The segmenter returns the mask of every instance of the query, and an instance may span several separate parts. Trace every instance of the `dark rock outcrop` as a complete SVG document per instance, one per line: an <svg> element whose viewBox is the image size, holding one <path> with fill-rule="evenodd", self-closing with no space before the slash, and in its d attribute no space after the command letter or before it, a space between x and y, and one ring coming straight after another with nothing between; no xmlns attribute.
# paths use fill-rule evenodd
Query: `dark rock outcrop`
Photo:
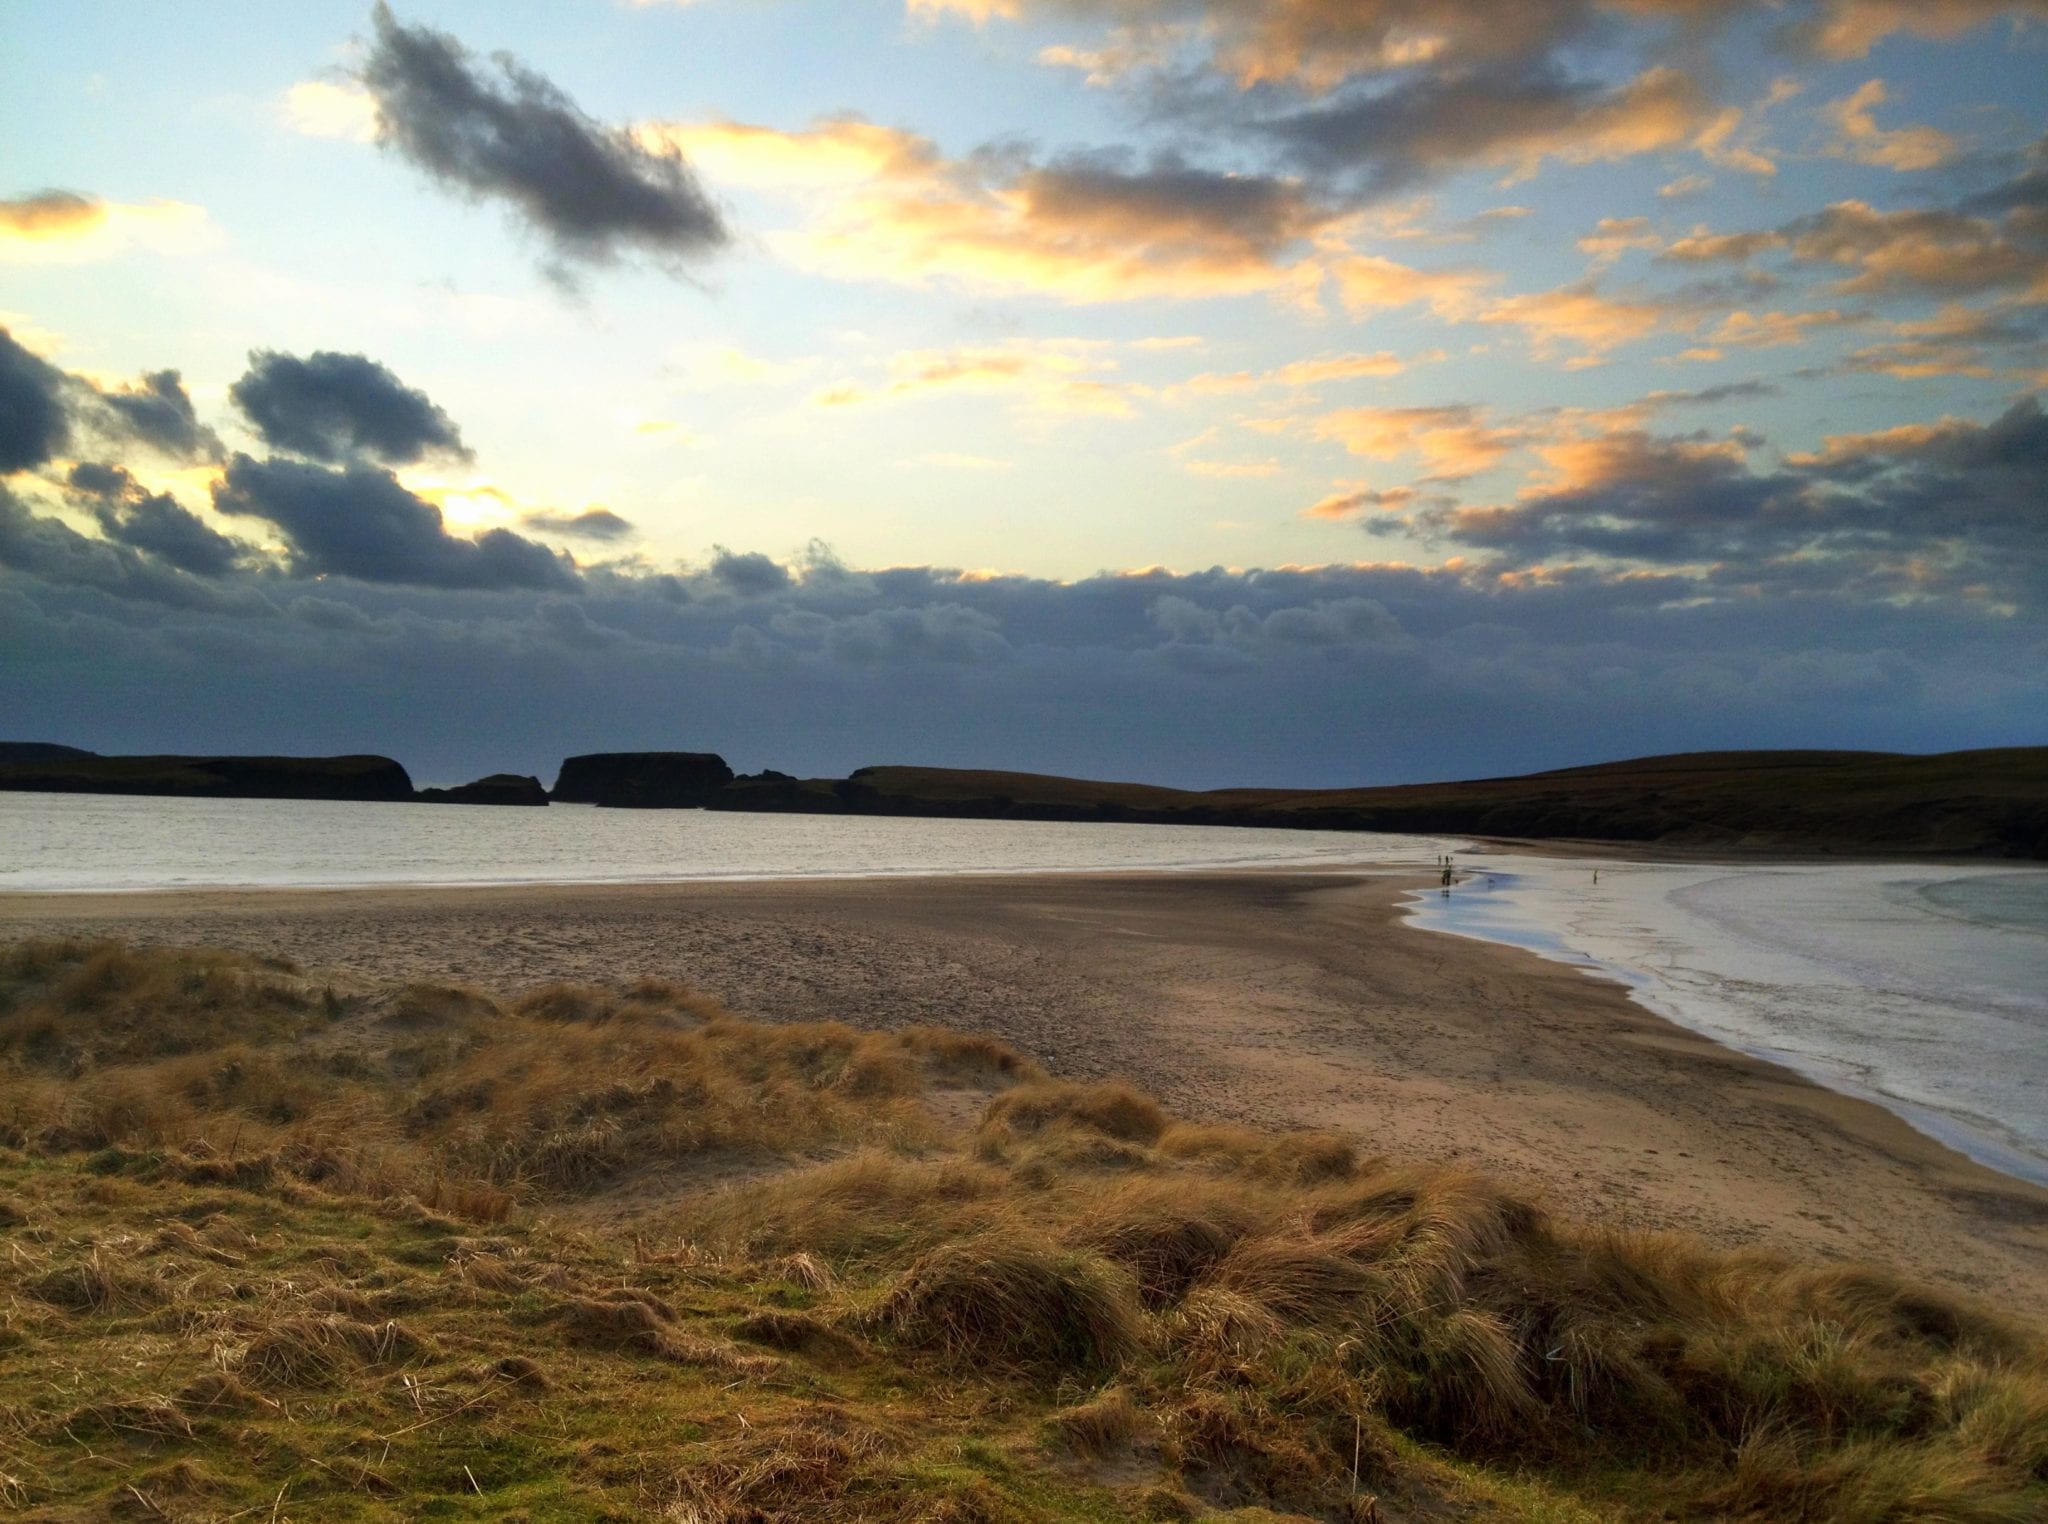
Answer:
<svg viewBox="0 0 2048 1524"><path fill-rule="evenodd" d="M722 757L707 753L661 752L589 753L565 759L551 796L557 802L589 803L618 808L696 808L710 805L735 776Z"/></svg>
<svg viewBox="0 0 2048 1524"><path fill-rule="evenodd" d="M550 801L547 793L536 777L510 774L494 774L466 784L450 788L424 788L417 795L419 802L469 805L504 806L547 806Z"/></svg>
<svg viewBox="0 0 2048 1524"><path fill-rule="evenodd" d="M383 756L296 757L88 756L0 764L0 790L201 797L233 797L380 802L410 801L415 795L408 773L398 762Z"/></svg>

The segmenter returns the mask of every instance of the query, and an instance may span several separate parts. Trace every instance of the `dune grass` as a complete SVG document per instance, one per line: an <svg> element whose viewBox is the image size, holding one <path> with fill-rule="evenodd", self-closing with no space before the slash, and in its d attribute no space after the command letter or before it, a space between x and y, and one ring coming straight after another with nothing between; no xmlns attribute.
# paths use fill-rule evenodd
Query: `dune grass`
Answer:
<svg viewBox="0 0 2048 1524"><path fill-rule="evenodd" d="M1886 1272L1578 1226L1475 1175L1376 1161L1344 1137L1270 1134L1176 1118L1128 1086L1056 1081L1001 1044L948 1033L744 1024L682 987L548 988L504 1000L464 988L339 988L288 965L215 954L43 941L0 950L0 1510L25 1519L1028 1520L1075 1518L2036 1520L2048 1510L2048 1356L2037 1333Z"/></svg>

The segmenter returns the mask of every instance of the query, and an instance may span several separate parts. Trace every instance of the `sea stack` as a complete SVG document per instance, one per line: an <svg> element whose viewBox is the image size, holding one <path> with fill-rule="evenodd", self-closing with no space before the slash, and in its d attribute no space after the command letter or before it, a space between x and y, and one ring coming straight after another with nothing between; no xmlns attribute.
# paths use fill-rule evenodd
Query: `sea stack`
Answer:
<svg viewBox="0 0 2048 1524"><path fill-rule="evenodd" d="M666 752L627 752L580 755L565 760L550 797L557 802L586 803L623 808L700 808L708 805L735 776L723 757L708 753Z"/></svg>

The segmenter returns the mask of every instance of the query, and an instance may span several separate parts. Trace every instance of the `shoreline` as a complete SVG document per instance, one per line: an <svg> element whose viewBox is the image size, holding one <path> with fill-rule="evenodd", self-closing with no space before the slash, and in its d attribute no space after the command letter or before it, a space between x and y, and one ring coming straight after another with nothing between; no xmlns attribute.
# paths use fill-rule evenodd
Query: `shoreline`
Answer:
<svg viewBox="0 0 2048 1524"><path fill-rule="evenodd" d="M1573 945L1567 932L1520 930L1495 923L1482 930L1470 925L1432 922L1432 897L1426 888L1410 891L1403 905L1403 923L1417 930L1522 950L1555 964L1576 969L1612 983L1652 1015L1741 1054L1787 1070L1828 1091L1872 1104L1892 1113L1927 1138L2003 1176L2048 1189L2048 1161L2023 1149L1996 1120L1900 1096L1875 1083L1860 1083L1819 1056L1800 1054L1758 1039L1746 1041L1737 1034L1683 1014L1687 1003L1647 965L1640 969ZM1750 868L1758 864L1725 863L1725 867ZM1683 866L1723 866L1696 861ZM1657 859L1643 859L1651 865L1667 866ZM1886 862L1880 866L1919 866ZM1837 866L1801 863L1789 866Z"/></svg>
<svg viewBox="0 0 2048 1524"><path fill-rule="evenodd" d="M1429 935L1404 920L1418 872L1275 869L674 881L640 884L0 893L0 937L77 934L237 947L357 978L440 980L508 990L556 980L611 982L654 974L706 989L742 1015L781 1020L832 1018L867 1026L944 1025L1001 1035L1071 1077L1126 1076L1192 1119L1350 1130L1378 1153L1481 1168L1580 1216L1627 1227L1688 1230L1723 1246L1762 1244L1829 1258L1873 1259L1955 1288L2048 1316L2048 1191L1969 1160L1874 1101L1834 1090L1649 1011L1606 975L1504 943Z"/></svg>

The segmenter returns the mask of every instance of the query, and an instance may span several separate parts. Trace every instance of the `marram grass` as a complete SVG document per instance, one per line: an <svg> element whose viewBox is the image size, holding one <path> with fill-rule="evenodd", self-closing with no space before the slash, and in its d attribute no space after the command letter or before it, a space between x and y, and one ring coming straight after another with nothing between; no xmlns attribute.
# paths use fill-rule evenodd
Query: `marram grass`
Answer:
<svg viewBox="0 0 2048 1524"><path fill-rule="evenodd" d="M673 1521L1174 1519L1733 1519L2022 1521L2048 1517L2048 1364L2036 1333L1889 1273L1577 1226L1481 1177L1368 1159L1351 1138L1272 1134L1173 1116L1128 1086L1057 1083L1002 1044L941 1032L745 1024L679 986L554 987L503 1000L466 988L336 986L281 962L67 941L0 949L0 1513L28 1520L612 1519Z"/></svg>

